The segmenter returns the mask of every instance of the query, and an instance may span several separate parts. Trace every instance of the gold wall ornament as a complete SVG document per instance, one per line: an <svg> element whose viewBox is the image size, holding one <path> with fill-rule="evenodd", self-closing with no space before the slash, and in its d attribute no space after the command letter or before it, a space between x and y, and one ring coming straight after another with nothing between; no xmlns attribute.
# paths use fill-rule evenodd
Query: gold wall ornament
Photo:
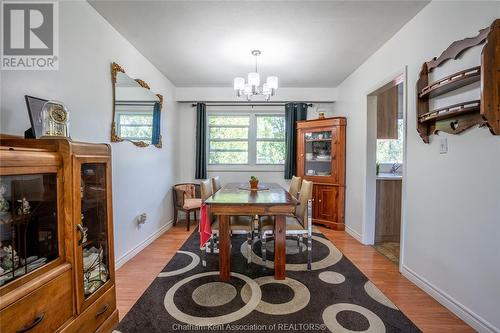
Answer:
<svg viewBox="0 0 500 333"><path fill-rule="evenodd" d="M125 140L121 138L116 134L116 126L115 122L112 122L111 135L111 142L121 142Z"/></svg>
<svg viewBox="0 0 500 333"><path fill-rule="evenodd" d="M113 87L113 112L111 130L111 142L119 142L128 141L141 148L153 145L158 148L162 148L162 140L161 133L153 132L150 139L148 131L138 130L132 130L129 125L126 131L123 129L127 127L127 123L120 124L123 118L121 117L133 117L129 114L125 113L119 113L120 116L117 116L117 106L121 112L126 112L130 110L134 111L137 106L142 107L141 114L135 114L136 117L142 117L142 113L148 116L153 116L153 121L152 128L161 131L160 126L156 126L154 114L155 107L155 103L159 103L160 112L163 106L163 95L145 91L138 91L140 97L146 97L136 101L127 99L129 92L123 88L145 89L151 90L149 85L143 79L133 79L128 76L123 68L118 64L114 62L111 65L111 76ZM155 143L150 143L155 136L159 134L159 142ZM137 119L143 122L143 119ZM121 133L122 137L117 133Z"/></svg>
<svg viewBox="0 0 500 333"><path fill-rule="evenodd" d="M162 136L160 133L159 139L159 143L155 144L155 147L160 148L162 148Z"/></svg>
<svg viewBox="0 0 500 333"><path fill-rule="evenodd" d="M150 88L148 84L144 81L140 79L135 79L135 80L140 86L149 90L150 90Z"/></svg>
<svg viewBox="0 0 500 333"><path fill-rule="evenodd" d="M160 110L161 110L163 106L163 96L161 94L157 94L155 95L159 98Z"/></svg>
<svg viewBox="0 0 500 333"><path fill-rule="evenodd" d="M113 85L116 84L116 79L118 71L119 72L125 73L124 69L119 65L117 63L113 62L111 66L111 70L112 80Z"/></svg>
<svg viewBox="0 0 500 333"><path fill-rule="evenodd" d="M147 147L151 144L149 144L143 141L131 141L134 145L142 148Z"/></svg>

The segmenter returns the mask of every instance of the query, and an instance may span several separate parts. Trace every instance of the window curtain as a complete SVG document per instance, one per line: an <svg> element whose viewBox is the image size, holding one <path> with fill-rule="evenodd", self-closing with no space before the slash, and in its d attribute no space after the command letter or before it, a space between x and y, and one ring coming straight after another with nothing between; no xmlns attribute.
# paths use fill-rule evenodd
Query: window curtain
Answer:
<svg viewBox="0 0 500 333"><path fill-rule="evenodd" d="M206 132L207 128L206 103L197 103L196 108L197 115L196 116L197 120L196 129L196 154L195 158L196 160L195 179L207 179L207 161L206 142L207 134Z"/></svg>
<svg viewBox="0 0 500 333"><path fill-rule="evenodd" d="M160 132L161 112L161 107L160 102L156 102L154 105L153 117L152 138L152 144L156 145L160 143L160 138L161 134Z"/></svg>
<svg viewBox="0 0 500 333"><path fill-rule="evenodd" d="M285 141L286 149L285 164L284 179L291 179L296 173L297 166L296 165L297 137L296 139L296 122L308 119L307 118L307 111L308 105L305 103L287 103L285 106Z"/></svg>

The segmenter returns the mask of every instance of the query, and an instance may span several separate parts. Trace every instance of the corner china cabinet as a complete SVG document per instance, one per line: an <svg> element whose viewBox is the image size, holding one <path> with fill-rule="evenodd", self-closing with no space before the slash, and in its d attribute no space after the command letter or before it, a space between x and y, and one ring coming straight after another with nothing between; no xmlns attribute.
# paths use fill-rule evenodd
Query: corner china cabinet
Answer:
<svg viewBox="0 0 500 333"><path fill-rule="evenodd" d="M313 223L320 224L335 230L344 230L345 166L346 119L342 117L336 117L311 120L297 121L297 176L313 182L314 186L313 191Z"/></svg>
<svg viewBox="0 0 500 333"><path fill-rule="evenodd" d="M0 306L0 329L1 333L23 332L110 332L118 322L118 312L116 308L112 221L111 172L111 154L109 145L80 143L64 139L23 139L1 136L0 141Z"/></svg>

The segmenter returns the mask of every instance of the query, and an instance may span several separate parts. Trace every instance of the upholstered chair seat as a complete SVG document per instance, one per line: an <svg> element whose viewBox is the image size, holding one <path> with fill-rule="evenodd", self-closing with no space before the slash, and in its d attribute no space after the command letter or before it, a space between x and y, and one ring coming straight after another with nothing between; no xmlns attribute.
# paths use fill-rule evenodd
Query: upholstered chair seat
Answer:
<svg viewBox="0 0 500 333"><path fill-rule="evenodd" d="M201 199L193 198L189 199L185 199L184 202L183 208L187 210L195 209L199 209L201 207L202 201Z"/></svg>
<svg viewBox="0 0 500 333"><path fill-rule="evenodd" d="M247 216L230 216L230 230L233 231L240 231L238 230L250 231L251 229L251 217ZM218 219L216 219L214 223L211 226L212 230L214 233L218 233L219 227Z"/></svg>
<svg viewBox="0 0 500 333"><path fill-rule="evenodd" d="M292 230L303 230L305 229L301 222L296 218L298 217L291 216L287 216L286 219L286 229L287 231ZM274 229L274 217L272 216L264 216L261 220L261 230L264 232L269 231L273 231Z"/></svg>

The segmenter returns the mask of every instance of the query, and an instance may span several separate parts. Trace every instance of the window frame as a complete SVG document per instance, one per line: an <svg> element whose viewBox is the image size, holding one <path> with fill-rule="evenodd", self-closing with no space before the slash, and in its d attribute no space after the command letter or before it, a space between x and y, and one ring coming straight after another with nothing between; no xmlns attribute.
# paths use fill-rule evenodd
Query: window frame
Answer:
<svg viewBox="0 0 500 333"><path fill-rule="evenodd" d="M257 142L260 141L268 142L272 141L279 142L286 142L285 138L281 139L263 139L265 138L257 139L257 117L262 116L274 116L285 117L285 112L276 110L250 110L235 111L207 110L206 146L207 158L207 171L235 171L239 172L252 171L284 171L284 164L267 164L261 163L257 164ZM239 164L212 164L208 163L210 151L210 128L208 118L211 116L249 116L248 139L232 139L228 141L248 142L248 162ZM245 126L234 126L229 125L221 127L243 127Z"/></svg>

